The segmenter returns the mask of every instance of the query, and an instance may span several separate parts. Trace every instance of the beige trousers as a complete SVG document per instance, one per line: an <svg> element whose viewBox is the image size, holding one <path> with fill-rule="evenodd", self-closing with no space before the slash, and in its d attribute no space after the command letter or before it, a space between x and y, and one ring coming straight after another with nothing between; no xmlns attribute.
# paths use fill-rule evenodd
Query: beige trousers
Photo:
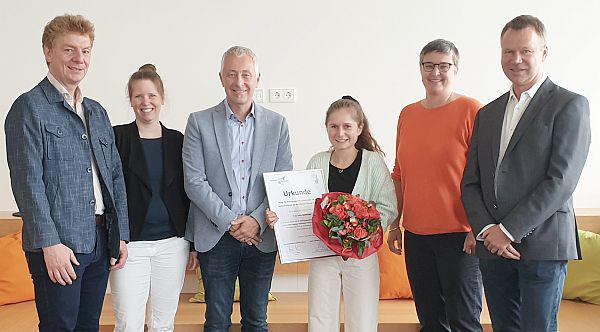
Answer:
<svg viewBox="0 0 600 332"><path fill-rule="evenodd" d="M377 254L373 254L363 260L351 259L344 261L340 256L311 260L308 285L309 303L309 332L338 332L340 328L340 301L343 296L344 310L344 332L376 332L378 323L379 285L379 268Z"/></svg>

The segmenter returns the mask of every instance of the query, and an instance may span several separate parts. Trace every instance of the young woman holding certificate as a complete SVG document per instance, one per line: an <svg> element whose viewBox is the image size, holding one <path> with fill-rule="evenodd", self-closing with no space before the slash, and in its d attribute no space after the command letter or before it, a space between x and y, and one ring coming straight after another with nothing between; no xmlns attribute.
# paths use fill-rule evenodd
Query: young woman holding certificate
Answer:
<svg viewBox="0 0 600 332"><path fill-rule="evenodd" d="M331 104L326 114L325 124L329 140L332 146L330 150L315 154L308 163L307 169L323 169L329 192L341 192L358 195L363 199L374 203L380 213L383 229L397 217L396 198L390 173L382 157L382 151L370 132L367 119L359 103L349 95ZM363 259L350 258L345 260L338 256L316 259L311 261L309 276L309 331L339 331L340 301L342 294L344 299L345 331L358 331L362 332L377 331L379 291L379 270L377 254L373 254ZM266 214L268 223L272 227L278 218L274 212L267 210Z"/></svg>

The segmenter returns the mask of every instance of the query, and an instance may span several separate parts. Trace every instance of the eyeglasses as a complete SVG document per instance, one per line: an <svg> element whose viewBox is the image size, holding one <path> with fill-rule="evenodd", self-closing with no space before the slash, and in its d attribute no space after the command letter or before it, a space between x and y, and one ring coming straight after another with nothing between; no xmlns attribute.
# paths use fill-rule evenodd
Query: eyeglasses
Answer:
<svg viewBox="0 0 600 332"><path fill-rule="evenodd" d="M451 63L443 62L439 63L427 62L422 62L421 64L425 72L432 72L435 68L437 65L439 72L446 72L450 69L453 64Z"/></svg>

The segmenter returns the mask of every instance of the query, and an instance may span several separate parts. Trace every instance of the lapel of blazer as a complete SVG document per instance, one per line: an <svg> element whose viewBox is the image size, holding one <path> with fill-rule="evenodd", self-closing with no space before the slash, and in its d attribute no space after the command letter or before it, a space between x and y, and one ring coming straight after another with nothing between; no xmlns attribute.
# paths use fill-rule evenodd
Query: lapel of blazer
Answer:
<svg viewBox="0 0 600 332"><path fill-rule="evenodd" d="M225 101L223 101L212 114L214 129L215 127L215 134L219 151L221 156L227 179L231 188L237 185L233 173L231 154L231 143L229 140L228 130L226 122L226 118ZM213 161L204 161L208 163Z"/></svg>
<svg viewBox="0 0 600 332"><path fill-rule="evenodd" d="M500 97L495 104L496 105L491 105L491 118L492 116L491 122L492 126L491 131L491 136L492 140L491 151L493 163L492 164L495 169L497 166L502 130L506 108L510 94L508 92Z"/></svg>
<svg viewBox="0 0 600 332"><path fill-rule="evenodd" d="M175 141L175 136L165 127L161 123L162 133L163 164L163 190L165 190L174 180L177 174L177 169L178 161L181 157L181 152L179 152L179 156L177 155L178 149L174 149Z"/></svg>
<svg viewBox="0 0 600 332"><path fill-rule="evenodd" d="M506 157L513 149L534 119L540 112L549 100L554 90L555 85L548 78L542 84L527 107L517 125L505 152Z"/></svg>
<svg viewBox="0 0 600 332"><path fill-rule="evenodd" d="M141 140L136 122L134 121L128 126L127 131L128 138L129 144L129 156L127 162L127 166L135 176L137 176L147 189L147 190L151 191L151 187L148 181L148 174L147 165L142 145Z"/></svg>
<svg viewBox="0 0 600 332"><path fill-rule="evenodd" d="M249 185L249 190L252 190L254 183L259 172L265 149L266 145L266 136L268 128L267 118L265 113L261 106L255 103L254 105L255 109L254 137L252 156L251 175Z"/></svg>

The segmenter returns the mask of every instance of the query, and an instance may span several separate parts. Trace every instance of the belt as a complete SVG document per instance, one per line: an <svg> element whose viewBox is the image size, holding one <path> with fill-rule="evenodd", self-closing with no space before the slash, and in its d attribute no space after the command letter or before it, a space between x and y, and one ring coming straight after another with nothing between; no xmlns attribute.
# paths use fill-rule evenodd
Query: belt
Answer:
<svg viewBox="0 0 600 332"><path fill-rule="evenodd" d="M95 217L95 221L96 225L103 225L103 220L104 222L103 215L96 215Z"/></svg>

